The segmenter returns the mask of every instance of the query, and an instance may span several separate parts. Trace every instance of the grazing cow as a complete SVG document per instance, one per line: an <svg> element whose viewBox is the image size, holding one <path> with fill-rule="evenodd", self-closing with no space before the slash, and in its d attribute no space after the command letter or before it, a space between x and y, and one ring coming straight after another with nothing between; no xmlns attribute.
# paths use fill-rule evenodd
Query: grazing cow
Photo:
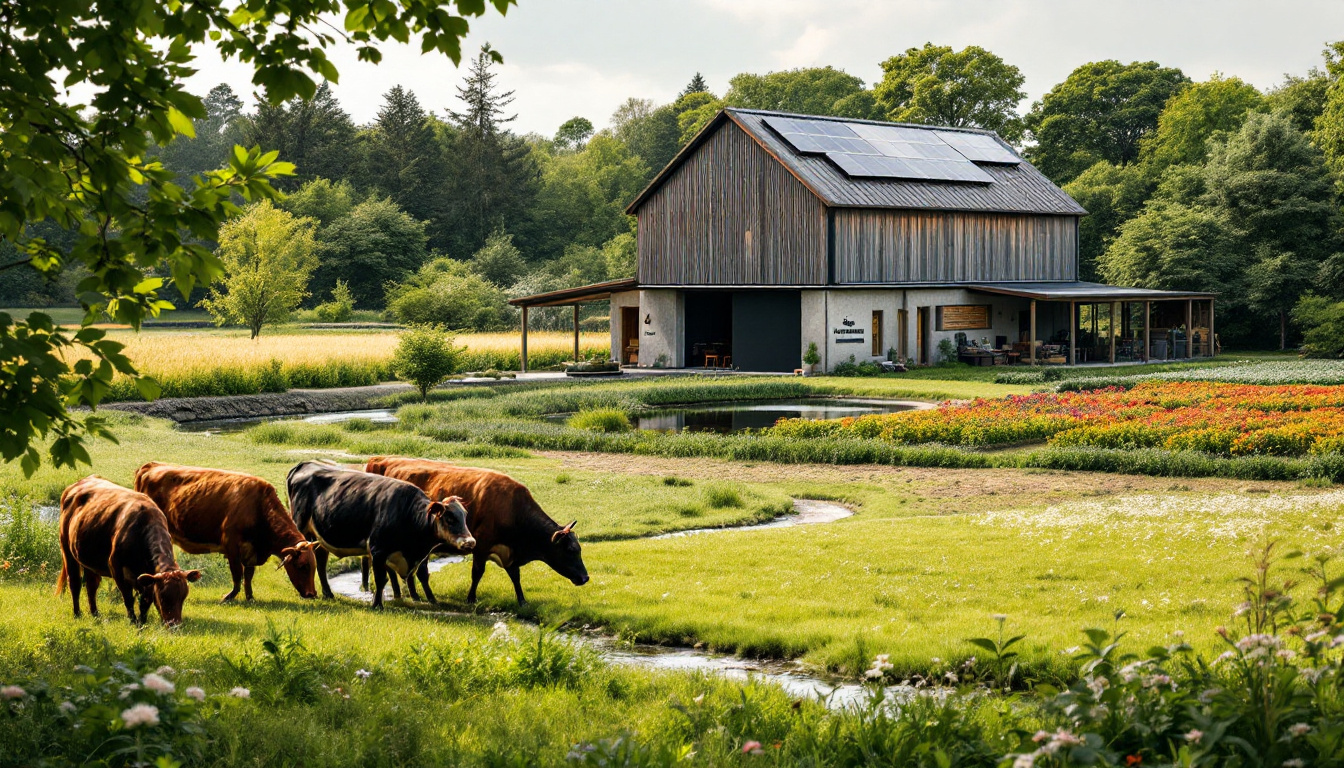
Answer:
<svg viewBox="0 0 1344 768"><path fill-rule="evenodd" d="M252 582L255 568L276 556L301 597L310 599L316 596L314 583L316 560L311 550L316 545L301 534L286 511L273 487L260 477L238 472L149 462L138 469L135 478L135 489L149 496L165 514L174 543L189 554L222 553L227 559L234 587L221 601L229 602L239 594L241 584L246 600L254 600Z"/></svg>
<svg viewBox="0 0 1344 768"><path fill-rule="evenodd" d="M581 556L581 547L573 530L576 521L561 527L543 511L525 486L506 475L495 471L462 467L438 461L409 458L378 456L367 460L366 472L405 480L424 490L431 498L459 496L467 508L467 522L477 540L467 601L473 604L487 561L492 561L506 570L512 581L518 603L526 602L520 580L520 567L539 559L578 587L590 580Z"/></svg>
<svg viewBox="0 0 1344 768"><path fill-rule="evenodd" d="M166 518L148 496L91 475L67 487L61 496L60 539L63 563L57 586L57 594L61 594L69 582L72 595L74 616L80 617L79 600L82 580L86 582L89 612L98 616L96 596L102 578L111 577L121 592L129 618L137 623L133 600L139 595L139 624L145 624L150 601L154 601L164 625L174 626L182 622L182 606L189 592L188 582L196 582L202 576L198 570L183 571L176 565Z"/></svg>
<svg viewBox="0 0 1344 768"><path fill-rule="evenodd" d="M407 482L312 461L298 464L288 474L288 488L293 519L300 530L322 546L316 550L318 571L324 597L333 598L325 568L329 553L340 557L370 555L375 581L373 608L381 608L388 564L403 579L409 579L436 546L442 543L463 551L470 551L476 543L467 526L461 504L432 501L424 492Z"/></svg>

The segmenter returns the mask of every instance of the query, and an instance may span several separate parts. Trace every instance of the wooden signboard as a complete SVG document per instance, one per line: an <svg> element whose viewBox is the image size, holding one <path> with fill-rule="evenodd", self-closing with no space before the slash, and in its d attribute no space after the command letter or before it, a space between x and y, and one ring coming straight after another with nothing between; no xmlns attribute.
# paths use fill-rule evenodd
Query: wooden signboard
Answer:
<svg viewBox="0 0 1344 768"><path fill-rule="evenodd" d="M937 307L937 330L944 331L984 330L991 328L990 315L991 305L948 305Z"/></svg>

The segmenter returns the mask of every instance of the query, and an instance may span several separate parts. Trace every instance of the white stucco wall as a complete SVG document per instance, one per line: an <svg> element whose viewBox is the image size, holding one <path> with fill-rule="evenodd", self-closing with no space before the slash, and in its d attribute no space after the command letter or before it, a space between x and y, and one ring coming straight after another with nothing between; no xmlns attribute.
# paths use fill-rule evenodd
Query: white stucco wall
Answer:
<svg viewBox="0 0 1344 768"><path fill-rule="evenodd" d="M684 302L679 291L668 289L639 291L639 296L641 336L639 362L640 367L654 367L660 356L664 356L664 367L674 368L683 366L685 324L684 319Z"/></svg>

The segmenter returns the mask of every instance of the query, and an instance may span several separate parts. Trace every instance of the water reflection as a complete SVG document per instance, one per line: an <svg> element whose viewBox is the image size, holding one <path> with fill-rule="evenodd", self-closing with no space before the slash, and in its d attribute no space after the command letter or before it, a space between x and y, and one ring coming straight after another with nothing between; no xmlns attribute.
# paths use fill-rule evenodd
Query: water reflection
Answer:
<svg viewBox="0 0 1344 768"><path fill-rule="evenodd" d="M812 420L826 420L880 413L894 413L927 407L920 403L846 399L824 400L806 399L749 403L711 404L639 413L634 419L637 429L676 432L708 432L728 434L771 427L781 418L804 418Z"/></svg>

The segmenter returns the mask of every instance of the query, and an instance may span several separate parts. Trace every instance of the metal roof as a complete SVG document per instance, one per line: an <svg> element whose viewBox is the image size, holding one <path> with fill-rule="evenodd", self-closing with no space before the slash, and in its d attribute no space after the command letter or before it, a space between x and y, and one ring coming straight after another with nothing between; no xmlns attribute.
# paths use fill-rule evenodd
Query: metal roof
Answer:
<svg viewBox="0 0 1344 768"><path fill-rule="evenodd" d="M1215 293L1192 291L1171 291L1141 288L1113 286L1090 282L1007 282L1003 283L990 283L968 284L962 287L977 291L1050 301L1152 301L1215 298Z"/></svg>
<svg viewBox="0 0 1344 768"><path fill-rule="evenodd" d="M833 121L850 124L897 125L918 130L963 132L991 136L1016 156L1016 151L994 133L982 130L852 119L733 108L726 108L704 127L653 180L626 209L631 214L714 132L730 121L739 126L827 205L834 207L904 209L1065 215L1082 216L1088 212L1025 160L1015 165L976 164L993 179L990 184L893 179L851 178L824 156L799 153L765 123L767 117L803 118L816 121Z"/></svg>
<svg viewBox="0 0 1344 768"><path fill-rule="evenodd" d="M612 293L638 289L637 279L628 278L565 289L511 299L508 303L514 306L526 307L541 306L561 306L608 299Z"/></svg>

